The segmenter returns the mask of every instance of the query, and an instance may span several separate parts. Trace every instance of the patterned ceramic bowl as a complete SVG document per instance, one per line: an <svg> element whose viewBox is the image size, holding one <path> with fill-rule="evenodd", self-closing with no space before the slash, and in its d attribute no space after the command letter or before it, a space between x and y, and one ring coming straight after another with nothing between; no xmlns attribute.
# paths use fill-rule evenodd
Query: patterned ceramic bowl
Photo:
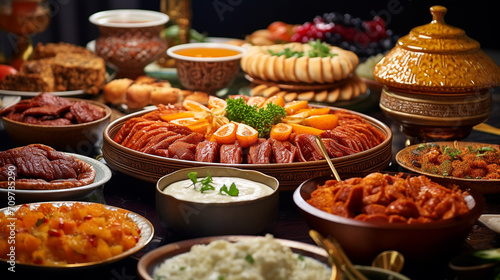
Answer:
<svg viewBox="0 0 500 280"><path fill-rule="evenodd" d="M183 87L189 90L213 93L230 85L240 70L240 61L246 49L238 46L221 43L189 43L172 47L167 50L167 55L175 59L177 72L178 77Z"/></svg>
<svg viewBox="0 0 500 280"><path fill-rule="evenodd" d="M160 37L160 33L169 17L162 13L154 11L128 9L130 10L112 10L99 12L94 14L89 17L90 22L99 27L100 34L96 41L95 50L96 54L104 58L106 62L112 65L118 69L117 77L122 77L135 78L144 73L144 67L159 58L165 51L167 47L166 42Z"/></svg>

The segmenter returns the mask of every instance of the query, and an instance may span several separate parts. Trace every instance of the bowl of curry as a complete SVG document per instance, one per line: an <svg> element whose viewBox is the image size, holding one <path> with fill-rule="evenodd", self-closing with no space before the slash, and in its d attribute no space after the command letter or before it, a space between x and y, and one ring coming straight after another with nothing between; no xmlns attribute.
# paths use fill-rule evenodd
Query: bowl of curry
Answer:
<svg viewBox="0 0 500 280"><path fill-rule="evenodd" d="M409 146L397 153L396 160L403 168L426 176L444 185L456 184L473 189L483 194L488 195L500 193L500 146L494 144L460 141L445 141L443 142L433 142L413 145Z"/></svg>
<svg viewBox="0 0 500 280"><path fill-rule="evenodd" d="M385 250L397 250L403 254L408 263L429 263L450 259L456 252L479 217L484 207L484 196L473 190L466 190L457 186L452 189L447 188L422 175L418 176L402 173L384 173L374 172L362 177L355 177L338 182L329 176L311 178L300 185L293 194L293 198L310 228L316 230L325 236L331 236L337 240L350 258L356 263L365 264L370 263L376 255Z"/></svg>

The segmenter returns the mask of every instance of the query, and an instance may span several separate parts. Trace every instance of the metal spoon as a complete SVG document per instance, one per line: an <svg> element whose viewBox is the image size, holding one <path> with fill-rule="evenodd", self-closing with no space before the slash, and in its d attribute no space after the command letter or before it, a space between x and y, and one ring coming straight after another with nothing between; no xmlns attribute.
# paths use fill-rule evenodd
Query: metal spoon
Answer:
<svg viewBox="0 0 500 280"><path fill-rule="evenodd" d="M309 234L314 241L315 241L317 245L323 248L328 252L329 258L329 262L336 267L336 271L332 271L332 277L331 279L338 279L338 269L341 270L348 280L368 280L364 275L355 268L343 250L340 245L335 239L331 238L325 238L318 232L314 230L310 230ZM333 272L336 272L335 278L333 278Z"/></svg>
<svg viewBox="0 0 500 280"><path fill-rule="evenodd" d="M318 134L316 137L316 141L319 146L321 150L323 155L325 158L337 181L339 182L341 181L340 177L332 163L330 158L325 147L323 142L319 136Z"/></svg>
<svg viewBox="0 0 500 280"><path fill-rule="evenodd" d="M400 252L392 250L387 250L389 251L384 251L380 253L380 254L376 256L372 263L372 266L377 267L396 272L400 272L403 268L405 260L403 255Z"/></svg>

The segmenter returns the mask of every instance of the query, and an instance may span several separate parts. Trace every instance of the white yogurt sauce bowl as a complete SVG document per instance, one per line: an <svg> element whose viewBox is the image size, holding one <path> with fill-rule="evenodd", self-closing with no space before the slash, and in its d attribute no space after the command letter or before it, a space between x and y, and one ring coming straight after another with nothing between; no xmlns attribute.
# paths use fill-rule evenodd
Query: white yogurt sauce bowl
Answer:
<svg viewBox="0 0 500 280"><path fill-rule="evenodd" d="M238 235L261 234L277 218L279 199L279 183L277 179L257 171L240 169L228 167L196 167L179 170L164 176L158 180L156 187L156 209L161 220L166 226L177 234L194 237L221 235ZM190 172L197 172L198 181L206 177L208 172L213 179L215 190L201 193L201 191L193 189L192 183L188 177ZM233 198L226 194L219 194L220 188L224 183L229 191L231 182L230 178L235 178L235 184L241 194ZM180 187L176 194L172 194L167 190L172 184L181 181L185 181L184 185ZM182 198L179 193L184 188L186 192ZM216 182L223 177L223 182Z"/></svg>

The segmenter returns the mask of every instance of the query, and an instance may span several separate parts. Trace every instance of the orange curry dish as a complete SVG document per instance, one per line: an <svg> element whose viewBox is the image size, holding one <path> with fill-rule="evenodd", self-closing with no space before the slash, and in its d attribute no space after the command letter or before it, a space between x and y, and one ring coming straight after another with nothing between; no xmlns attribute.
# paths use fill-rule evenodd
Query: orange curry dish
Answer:
<svg viewBox="0 0 500 280"><path fill-rule="evenodd" d="M348 218L353 218L357 220L378 223L395 223L410 224L427 223L450 219L464 214L469 211L465 197L468 193L456 188L450 189L440 185L423 176L402 178L402 174L392 175L377 173L372 173L363 178L353 178L343 181L330 180L311 193L311 197L307 202L311 205L326 212Z"/></svg>
<svg viewBox="0 0 500 280"><path fill-rule="evenodd" d="M15 246L16 261L26 264L59 265L94 262L105 260L122 253L136 245L140 237L140 230L138 226L128 215L128 211L120 209L114 210L107 209L104 205L95 203L89 204L84 203L64 204L57 207L50 203L42 203L37 207L26 205L21 206L16 212L7 216L0 212L0 258L7 259L11 246ZM12 231L11 224L15 218L15 245L9 238Z"/></svg>

